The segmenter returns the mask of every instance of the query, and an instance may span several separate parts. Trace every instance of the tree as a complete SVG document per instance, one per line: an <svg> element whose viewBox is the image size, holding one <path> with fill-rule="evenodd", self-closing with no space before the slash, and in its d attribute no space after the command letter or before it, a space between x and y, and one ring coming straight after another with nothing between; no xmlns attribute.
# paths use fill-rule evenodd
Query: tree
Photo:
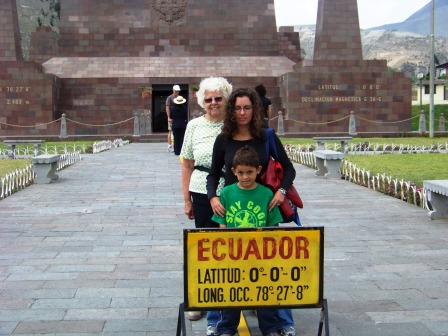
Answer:
<svg viewBox="0 0 448 336"><path fill-rule="evenodd" d="M396 72L400 71L396 68L392 68L394 67L387 66L387 72L391 73Z"/></svg>
<svg viewBox="0 0 448 336"><path fill-rule="evenodd" d="M60 0L41 0L42 6L40 14L38 18L38 26L50 26L57 34L59 29L60 11Z"/></svg>
<svg viewBox="0 0 448 336"><path fill-rule="evenodd" d="M408 62L406 62L402 64L401 69L402 72L405 72L413 74L417 71L416 70L417 66L415 64Z"/></svg>

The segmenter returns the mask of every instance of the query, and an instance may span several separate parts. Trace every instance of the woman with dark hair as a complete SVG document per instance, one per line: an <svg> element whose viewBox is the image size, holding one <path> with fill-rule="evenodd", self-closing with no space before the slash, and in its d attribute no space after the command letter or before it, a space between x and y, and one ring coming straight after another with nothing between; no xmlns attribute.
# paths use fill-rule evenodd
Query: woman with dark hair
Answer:
<svg viewBox="0 0 448 336"><path fill-rule="evenodd" d="M221 216L225 215L225 210L219 201L216 192L222 168L225 167L225 185L236 183L237 181L235 176L231 170L233 158L237 150L247 145L253 147L258 153L262 167L259 177L265 172L268 164L268 159L265 146L266 134L263 128L263 115L261 102L259 96L253 89L247 88L242 88L234 91L228 99L222 132L216 139L214 144L210 172L207 178L207 193L214 213ZM283 202L286 192L294 181L295 175L295 170L293 165L289 159L279 138L275 134L275 141L278 154L278 159L282 166L284 171L284 176L279 188L270 203L270 209ZM257 182L262 183L258 176Z"/></svg>
<svg viewBox="0 0 448 336"><path fill-rule="evenodd" d="M265 146L267 137L263 125L263 107L257 92L250 88L242 88L234 91L229 97L227 101L224 123L221 134L217 136L213 148L212 161L210 171L207 177L207 194L214 214L221 217L225 215L226 210L221 203L217 193L219 181L223 167L225 167L225 186L236 183L237 179L231 170L235 153L241 148L247 145L253 147L258 154L262 168L257 178L257 182L261 184L260 177L266 170L268 163ZM267 310L266 318L262 319L266 322L259 325L262 330L263 334L293 336L295 335L294 323L292 317L291 309L276 309L274 312ZM278 160L282 165L285 172L280 186L269 203L269 210L282 203L285 197L286 192L294 181L295 175L295 168L289 159L279 138L274 134L278 156ZM225 331L235 328L233 324L223 325L228 321L220 319L217 325L218 332L222 326ZM271 324L273 315L277 321Z"/></svg>

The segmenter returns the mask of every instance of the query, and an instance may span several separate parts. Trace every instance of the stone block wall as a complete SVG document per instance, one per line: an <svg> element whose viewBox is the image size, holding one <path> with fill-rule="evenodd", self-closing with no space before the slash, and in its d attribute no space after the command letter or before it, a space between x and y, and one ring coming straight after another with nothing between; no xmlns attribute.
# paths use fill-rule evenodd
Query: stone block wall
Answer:
<svg viewBox="0 0 448 336"><path fill-rule="evenodd" d="M163 97L172 94L172 85L177 84L182 88L181 95L188 99L189 111L191 115L198 114L203 111L190 91L191 85L198 85L203 78L215 75L221 75L227 78L234 87L254 87L263 82L274 105L274 112L281 107L277 79L278 75L292 70L293 62L283 57L162 57L146 58L116 57L102 58L98 57L84 58L58 57L44 63L45 70L61 79L61 83L57 109L58 117L64 112L68 120L66 133L73 135L96 134L100 135L121 134L133 134L133 121L121 122L132 117L135 110L151 110L153 119L159 111L153 111L164 107L154 101L163 102ZM139 87L143 85L153 86L152 98L142 100ZM160 132L159 127L153 132ZM105 127L100 125L113 124Z"/></svg>
<svg viewBox="0 0 448 336"><path fill-rule="evenodd" d="M356 0L319 0L314 61L302 61L299 36L292 27L282 27L277 33L273 0L180 0L171 2L151 0L82 0L61 2L60 37L56 45L53 34L49 28L41 27L32 35L31 58L34 62L21 62L20 40L15 0L0 0L0 23L4 24L0 32L0 76L0 129L5 136L59 135L59 119L64 112L67 118L67 132L69 136L97 136L132 135L134 128L133 116L139 111L151 112L158 125L153 132L165 132L164 100L174 84L181 85L183 95L187 98L191 114L201 110L189 88L208 76L224 76L237 88L264 84L273 103L274 118L280 110L285 113L285 133L315 135L324 134L347 133L349 112L354 111L357 118L357 132L405 132L411 130L411 80L404 73L388 73L386 61L363 61ZM152 98L142 100L139 87L143 85L153 86ZM270 125L276 125L277 118Z"/></svg>
<svg viewBox="0 0 448 336"><path fill-rule="evenodd" d="M67 125L67 135L114 135L133 134L133 120L125 121L133 117L133 111L137 109L143 109L146 102L142 100L140 93L139 88L143 83L133 83L135 79L129 78L71 78L62 80L58 110L60 114L65 113L68 120Z"/></svg>
<svg viewBox="0 0 448 336"><path fill-rule="evenodd" d="M291 133L298 133L315 135L336 133L341 134L348 134L350 112L354 110L357 123L357 132L367 133L409 132L411 128L410 112L411 108L411 95L410 78L403 73L393 73L368 70L352 72L326 72L319 68L305 68L301 71L290 73L282 76L282 92L284 107L288 112L287 116L289 120L285 122L285 131Z"/></svg>
<svg viewBox="0 0 448 336"><path fill-rule="evenodd" d="M358 10L357 4L357 0L319 0L318 7L314 53L314 60L363 60Z"/></svg>
<svg viewBox="0 0 448 336"><path fill-rule="evenodd" d="M34 61L41 64L47 61L53 57L57 56L57 43L55 34L50 27L45 26L41 26L36 28L35 32L31 33L30 42L30 51L29 60Z"/></svg>
<svg viewBox="0 0 448 336"><path fill-rule="evenodd" d="M240 0L228 0L219 2L212 0L190 0L179 1L167 8L162 5L164 2L141 0L116 0L112 3L108 0L83 0L62 2L59 50L59 56L87 56L108 57L113 56L126 57L139 56L143 57L156 56L279 56L279 42L276 26L274 4L273 0L246 0L243 6ZM296 43L299 41L297 36L289 39ZM300 56L300 43L295 49ZM291 47L290 43L286 48L282 47L284 51Z"/></svg>
<svg viewBox="0 0 448 336"><path fill-rule="evenodd" d="M0 61L10 61L23 60L23 56L21 47L20 42L20 33L18 21L17 16L17 9L16 0L0 0Z"/></svg>
<svg viewBox="0 0 448 336"><path fill-rule="evenodd" d="M278 48L280 56L284 56L296 63L301 62L302 58L301 52L300 37L298 32L294 32L294 27L280 27L278 34L279 43Z"/></svg>
<svg viewBox="0 0 448 336"><path fill-rule="evenodd" d="M34 135L57 134L59 125L54 123L54 115L56 107L56 100L59 82L55 76L43 73L42 66L34 62L29 62L17 61L15 62L0 62L0 129L2 135Z"/></svg>
<svg viewBox="0 0 448 336"><path fill-rule="evenodd" d="M68 135L126 135L133 134L133 120L127 120L133 117L135 111L146 109L150 110L154 109L153 101L158 93L156 89L150 98L142 99L139 87L147 83L146 79L126 78L72 78L70 79L63 79L61 84L57 119L62 113L66 113ZM242 87L254 87L262 82L268 90L267 96L272 98L275 117L281 105L279 98L277 79L273 77L260 77L256 78L238 77L227 77L235 88ZM203 111L189 89L182 89L181 95L187 98L190 117ZM175 80L183 88L199 83L202 78L188 77L180 77ZM153 88L164 86L171 88L173 83L173 78L162 78L151 78L151 83L157 83Z"/></svg>

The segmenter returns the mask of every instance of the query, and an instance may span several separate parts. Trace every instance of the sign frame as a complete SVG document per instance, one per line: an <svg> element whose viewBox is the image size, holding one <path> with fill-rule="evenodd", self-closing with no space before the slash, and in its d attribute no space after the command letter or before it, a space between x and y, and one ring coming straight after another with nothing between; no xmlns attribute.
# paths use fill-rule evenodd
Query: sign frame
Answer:
<svg viewBox="0 0 448 336"><path fill-rule="evenodd" d="M217 228L189 229L184 229L184 297L183 310L206 311L211 310L236 308L241 309L274 308L290 308L294 309L309 308L324 308L325 304L324 295L323 279L324 275L324 227L265 227L261 228L229 228L225 229ZM285 304L279 303L274 304L257 301L255 304L247 303L250 300L246 300L240 304L238 303L229 305L222 302L201 305L196 302L194 304L190 299L190 295L198 295L198 287L193 284L189 279L189 272L193 272L193 266L190 266L193 262L188 254L190 245L195 246L197 236L208 236L212 238L216 236L221 238L237 234L245 239L259 239L271 234L278 235L284 234L285 237L292 236L311 234L313 237L318 236L318 251L313 253L318 253L318 264L315 268L307 270L308 274L312 273L314 279L317 279L318 283L313 290L318 292L313 295L317 298L311 303L290 302ZM251 263L248 260L243 262ZM316 275L312 272L319 272Z"/></svg>

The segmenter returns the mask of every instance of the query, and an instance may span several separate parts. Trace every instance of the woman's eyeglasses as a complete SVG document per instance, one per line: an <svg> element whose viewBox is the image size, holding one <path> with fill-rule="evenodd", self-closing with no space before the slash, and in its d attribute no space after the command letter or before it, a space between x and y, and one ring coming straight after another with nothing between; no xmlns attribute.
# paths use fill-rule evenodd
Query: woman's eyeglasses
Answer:
<svg viewBox="0 0 448 336"><path fill-rule="evenodd" d="M212 103L213 100L217 103L221 102L223 99L223 97L216 97L212 98L205 98L204 101L206 103Z"/></svg>
<svg viewBox="0 0 448 336"><path fill-rule="evenodd" d="M235 106L234 108L234 112L240 112L242 110L245 112L250 112L252 110L252 106L242 106L244 107L239 106Z"/></svg>

